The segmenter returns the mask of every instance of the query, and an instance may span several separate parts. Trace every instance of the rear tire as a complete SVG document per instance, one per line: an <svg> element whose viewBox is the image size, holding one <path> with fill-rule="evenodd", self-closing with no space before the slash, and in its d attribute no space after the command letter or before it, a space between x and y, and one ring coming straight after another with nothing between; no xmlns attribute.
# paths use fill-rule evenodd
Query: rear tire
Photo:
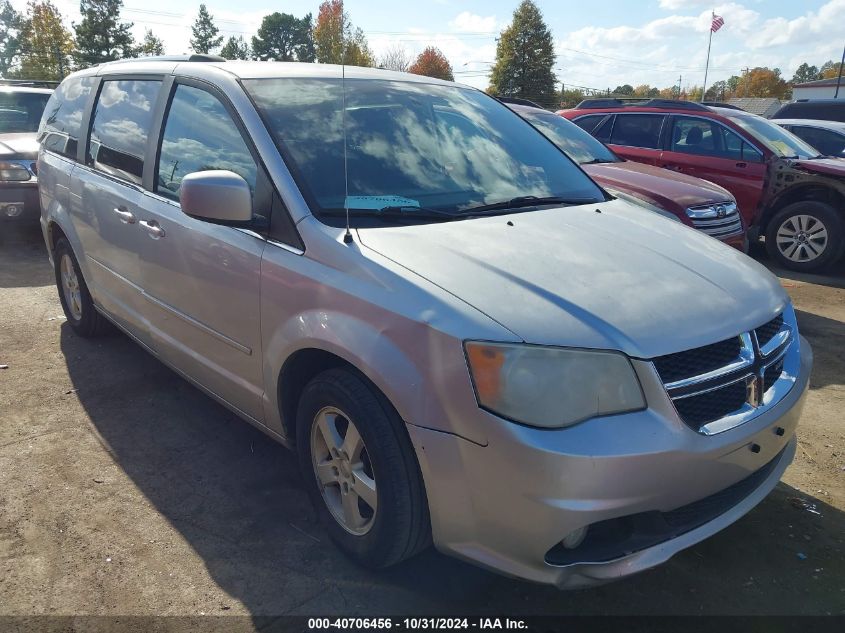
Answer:
<svg viewBox="0 0 845 633"><path fill-rule="evenodd" d="M320 374L310 381L303 391L298 405L296 441L301 471L309 494L330 537L339 548L361 565L378 569L397 564L424 549L430 543L430 523L427 501L417 459L402 420L384 396L364 378L347 369L331 369Z"/></svg>
<svg viewBox="0 0 845 633"><path fill-rule="evenodd" d="M104 333L108 327L106 320L96 309L76 258L68 241L64 238L60 238L55 247L53 254L55 278L59 296L63 310L69 324L78 335L87 338L95 337Z"/></svg>
<svg viewBox="0 0 845 633"><path fill-rule="evenodd" d="M833 207L825 203L816 201L803 201L788 205L776 213L768 223L766 231L766 247L769 254L780 265L791 270L802 272L813 272L823 269L838 260L845 245L843 238L843 220Z"/></svg>

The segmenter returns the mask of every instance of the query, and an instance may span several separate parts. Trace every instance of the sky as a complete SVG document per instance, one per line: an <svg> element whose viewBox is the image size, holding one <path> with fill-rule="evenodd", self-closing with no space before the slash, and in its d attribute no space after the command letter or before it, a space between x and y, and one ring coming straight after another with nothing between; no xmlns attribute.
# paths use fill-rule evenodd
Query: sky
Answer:
<svg viewBox="0 0 845 633"><path fill-rule="evenodd" d="M787 80L802 62L818 66L831 59L839 61L845 44L845 0L750 0L716 3L711 0L607 0L589 3L560 0L535 0L552 32L557 53L556 76L564 85L604 89L627 83L631 85L648 84L660 88L677 85L680 77L684 88L703 83L711 10L725 19L725 25L713 37L708 85L756 66L778 67ZM419 0L410 3L393 0L345 0L352 24L362 29L376 55L397 44L416 54L430 44L439 47L451 62L457 81L486 89L500 31L508 25L519 0ZM124 0L123 20L134 22L133 32L139 41L148 27L165 42L167 54L189 53L190 24L194 21L200 3L192 0ZM276 10L300 16L310 12L316 17L319 0L270 3L260 0L237 0L237 10L223 0L208 0L206 4L224 36L254 34L263 16ZM79 21L78 0L53 0L68 22ZM27 0L11 0L21 10Z"/></svg>

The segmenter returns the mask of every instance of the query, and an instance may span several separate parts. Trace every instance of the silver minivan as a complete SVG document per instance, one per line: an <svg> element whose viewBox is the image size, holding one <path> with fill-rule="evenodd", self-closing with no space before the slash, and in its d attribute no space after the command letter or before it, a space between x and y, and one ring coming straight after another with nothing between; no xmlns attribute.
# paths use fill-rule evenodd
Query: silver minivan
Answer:
<svg viewBox="0 0 845 633"><path fill-rule="evenodd" d="M409 74L326 65L226 61L199 56L114 62L72 74L55 92L41 121L39 167L43 230L68 323L81 336L95 336L110 321L197 387L297 453L307 485L333 542L363 565L379 568L395 564L429 546L508 575L569 588L595 584L650 568L735 521L768 495L794 456L798 421L812 363L810 347L798 334L794 309L777 279L748 257L694 230L610 196L532 126L494 99L473 88Z"/></svg>

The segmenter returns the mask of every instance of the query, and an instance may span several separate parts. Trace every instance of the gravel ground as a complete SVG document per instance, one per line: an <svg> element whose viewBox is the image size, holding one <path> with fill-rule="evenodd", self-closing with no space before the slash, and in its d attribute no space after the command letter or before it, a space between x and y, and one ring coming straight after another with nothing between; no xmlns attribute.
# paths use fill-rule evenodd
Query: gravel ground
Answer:
<svg viewBox="0 0 845 633"><path fill-rule="evenodd" d="M430 551L381 574L357 568L329 544L300 485L292 454L210 400L119 333L93 342L77 338L64 321L38 228L0 225L0 365L0 441L0 615L126 615L437 614L845 614L845 265L827 277L790 275L780 277L796 305L801 330L814 346L816 362L801 423L798 455L781 483L765 501L733 526L655 569L623 581L587 591L567 592L507 579Z"/></svg>

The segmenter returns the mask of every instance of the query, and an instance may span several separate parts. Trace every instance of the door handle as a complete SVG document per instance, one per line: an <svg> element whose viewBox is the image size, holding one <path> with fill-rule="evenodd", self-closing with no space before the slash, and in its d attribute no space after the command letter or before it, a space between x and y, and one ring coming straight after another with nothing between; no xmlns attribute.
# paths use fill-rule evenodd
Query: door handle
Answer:
<svg viewBox="0 0 845 633"><path fill-rule="evenodd" d="M147 221L143 220L138 223L149 233L149 234L152 239L157 239L161 238L165 236L165 232L163 228L154 220Z"/></svg>
<svg viewBox="0 0 845 633"><path fill-rule="evenodd" d="M135 216L124 206L113 208L113 212L120 218L120 221L126 224L135 224L136 220Z"/></svg>
<svg viewBox="0 0 845 633"><path fill-rule="evenodd" d="M747 165L747 163L745 162L737 162L735 166L739 168L745 168Z"/></svg>
<svg viewBox="0 0 845 633"><path fill-rule="evenodd" d="M674 171L680 171L680 167L671 165L669 165L665 164L661 166L665 169L666 169Z"/></svg>

